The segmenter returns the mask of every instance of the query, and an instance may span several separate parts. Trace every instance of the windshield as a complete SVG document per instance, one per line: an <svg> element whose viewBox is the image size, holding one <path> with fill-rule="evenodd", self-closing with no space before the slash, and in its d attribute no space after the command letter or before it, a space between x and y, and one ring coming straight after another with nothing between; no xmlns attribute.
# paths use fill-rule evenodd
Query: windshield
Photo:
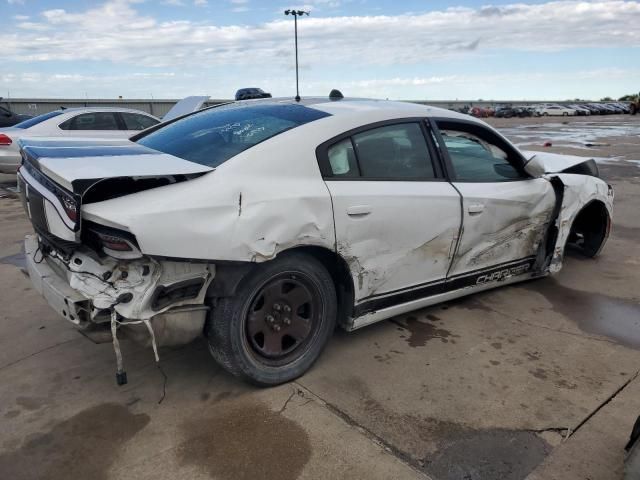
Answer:
<svg viewBox="0 0 640 480"><path fill-rule="evenodd" d="M63 112L62 110L58 110L40 115L29 119L14 125L15 128L19 128L24 129L31 127L51 118L62 114Z"/></svg>
<svg viewBox="0 0 640 480"><path fill-rule="evenodd" d="M176 121L135 139L141 145L197 163L208 166L216 167L236 155L261 142L293 128L330 115L324 112L298 104L271 104L246 106L244 105L233 104L202 111Z"/></svg>

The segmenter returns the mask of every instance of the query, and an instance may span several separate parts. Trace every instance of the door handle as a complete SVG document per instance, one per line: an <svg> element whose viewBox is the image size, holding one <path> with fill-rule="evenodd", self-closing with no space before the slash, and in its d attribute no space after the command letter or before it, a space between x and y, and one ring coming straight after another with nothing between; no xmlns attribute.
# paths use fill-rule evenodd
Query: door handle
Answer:
<svg viewBox="0 0 640 480"><path fill-rule="evenodd" d="M354 205L356 206L351 206L347 208L347 215L352 216L365 216L371 213L371 206L369 205Z"/></svg>
<svg viewBox="0 0 640 480"><path fill-rule="evenodd" d="M468 213L472 215L474 215L482 213L484 209L484 204L470 204L468 207Z"/></svg>

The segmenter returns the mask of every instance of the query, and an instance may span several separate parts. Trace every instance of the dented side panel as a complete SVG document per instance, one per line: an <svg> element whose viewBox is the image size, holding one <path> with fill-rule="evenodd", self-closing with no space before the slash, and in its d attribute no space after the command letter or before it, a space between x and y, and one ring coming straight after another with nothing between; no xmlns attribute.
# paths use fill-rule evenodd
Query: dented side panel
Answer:
<svg viewBox="0 0 640 480"><path fill-rule="evenodd" d="M356 181L327 181L333 200L335 217L338 253L349 263L355 289L356 302L396 290L443 279L446 275L460 226L460 196L448 182Z"/></svg>
<svg viewBox="0 0 640 480"><path fill-rule="evenodd" d="M149 255L214 260L263 262L273 258L279 253L289 248L305 245L321 246L331 250L336 249L331 198L321 177L315 156L314 141L303 135L306 125L277 136L278 142L266 141L238 155L220 166L213 172L192 180L83 206L82 213L84 219L128 231L134 234L142 252ZM283 150L280 140L288 139L297 146Z"/></svg>
<svg viewBox="0 0 640 480"><path fill-rule="evenodd" d="M454 183L463 197L463 232L448 276L453 276L490 267L499 264L535 256L547 230L555 201L555 195L552 187L548 180L540 178L519 181L492 183Z"/></svg>

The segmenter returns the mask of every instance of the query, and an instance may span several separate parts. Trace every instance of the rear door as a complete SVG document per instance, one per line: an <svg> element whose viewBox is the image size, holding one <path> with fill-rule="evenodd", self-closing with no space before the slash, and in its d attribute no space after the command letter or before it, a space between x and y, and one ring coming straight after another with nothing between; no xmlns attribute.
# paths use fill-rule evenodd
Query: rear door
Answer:
<svg viewBox="0 0 640 480"><path fill-rule="evenodd" d="M539 245L543 240L556 201L551 183L542 178L532 178L523 171L524 158L506 140L490 129L476 123L447 119L434 122L438 127L437 137L443 148L452 183L462 196L462 232L449 273L448 282L457 282L447 289L499 279L494 270L524 273L532 267Z"/></svg>
<svg viewBox="0 0 640 480"><path fill-rule="evenodd" d="M461 217L460 195L445 179L430 139L426 123L418 119L371 125L346 134L318 147L318 156L324 177L332 198L335 222L337 250L349 264L355 287L356 313L383 308L438 293L442 288L460 226Z"/></svg>

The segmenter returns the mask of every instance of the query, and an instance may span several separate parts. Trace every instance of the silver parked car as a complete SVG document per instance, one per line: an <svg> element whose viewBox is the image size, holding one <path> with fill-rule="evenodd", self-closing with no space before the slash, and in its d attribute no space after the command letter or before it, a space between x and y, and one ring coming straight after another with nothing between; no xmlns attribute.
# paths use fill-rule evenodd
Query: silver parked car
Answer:
<svg viewBox="0 0 640 480"><path fill-rule="evenodd" d="M21 161L18 143L21 138L44 137L67 138L126 139L142 130L160 123L159 119L149 114L136 110L107 107L93 107L89 108L76 108L56 110L21 122L11 127L0 129L0 173L16 173Z"/></svg>

